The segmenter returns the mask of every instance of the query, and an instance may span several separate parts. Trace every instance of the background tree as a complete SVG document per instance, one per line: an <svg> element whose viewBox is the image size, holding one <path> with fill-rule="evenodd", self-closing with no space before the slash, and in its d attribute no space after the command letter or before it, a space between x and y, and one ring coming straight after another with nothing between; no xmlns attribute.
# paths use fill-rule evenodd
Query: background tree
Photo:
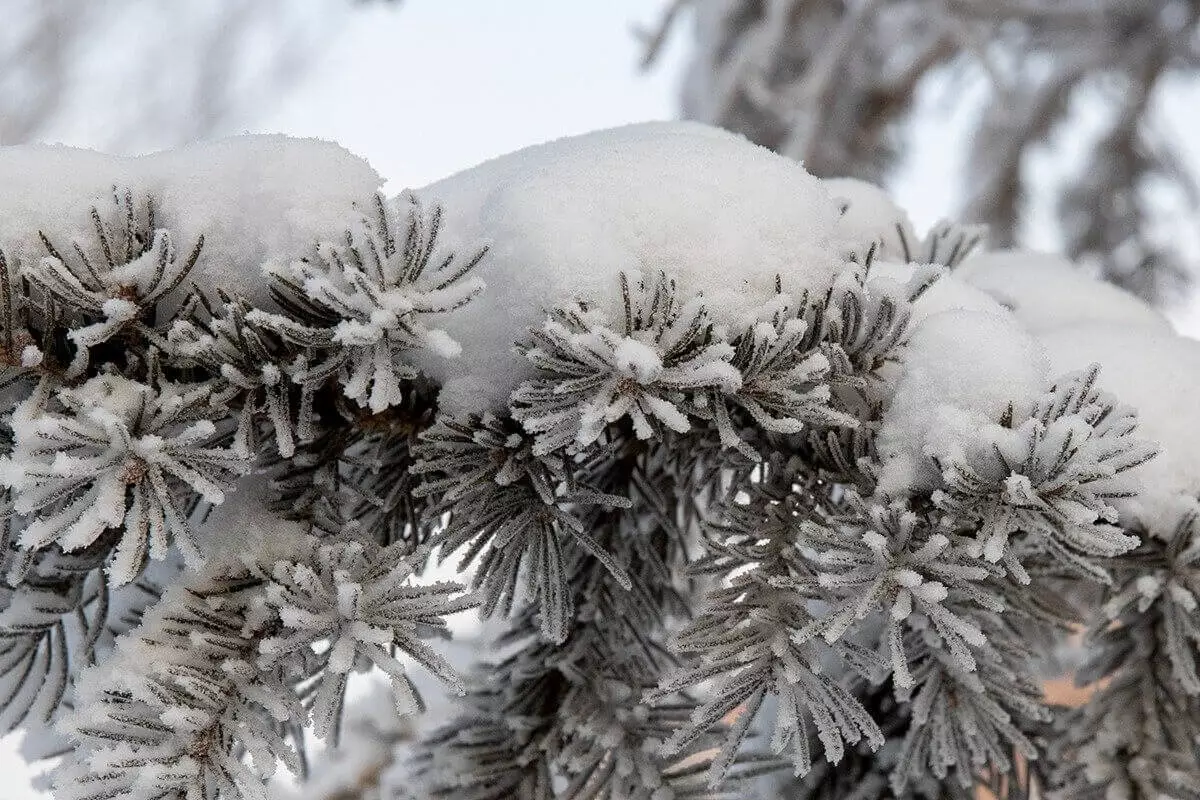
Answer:
<svg viewBox="0 0 1200 800"><path fill-rule="evenodd" d="M0 144L11 145L56 138L82 129L92 146L116 152L143 152L230 133L274 103L321 60L324 51L337 32L339 22L354 6L353 0L325 0L297 5L277 1L227 0L217 3L182 2L165 5L144 0L66 0L44 3L33 0L16 0L5 7L7 23L0 35Z"/></svg>
<svg viewBox="0 0 1200 800"><path fill-rule="evenodd" d="M661 29L646 33L649 64L674 20L692 16L694 52L682 96L684 116L725 127L804 163L815 175L858 177L877 182L886 179L906 150L906 132L921 92L933 85L951 85L939 113L945 115L951 96L974 104L979 94L969 89L982 82L986 93L968 136L969 157L959 178L965 200L962 219L987 224L995 247L1020 242L1033 192L1048 190L1054 194L1063 250L1073 258L1096 266L1105 278L1157 303L1177 296L1197 256L1179 241L1188 237L1163 229L1160 198L1166 196L1195 216L1196 167L1156 121L1156 106L1169 102L1171 83L1196 76L1200 7L1192 0L1099 1L1047 0L679 0L669 6ZM1031 171L1030 156L1065 126L1077 126L1081 104L1101 123L1078 169L1059 184L1046 187L1046 176Z"/></svg>

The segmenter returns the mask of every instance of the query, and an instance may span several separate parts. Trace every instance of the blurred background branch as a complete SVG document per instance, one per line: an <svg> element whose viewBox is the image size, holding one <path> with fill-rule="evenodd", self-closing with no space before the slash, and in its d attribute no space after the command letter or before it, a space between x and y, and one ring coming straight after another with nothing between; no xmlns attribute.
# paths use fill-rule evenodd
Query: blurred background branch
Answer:
<svg viewBox="0 0 1200 800"><path fill-rule="evenodd" d="M961 177L966 220L989 224L993 246L1022 243L1033 191L1052 190L1062 248L1115 283L1160 304L1180 296L1197 254L1187 241L1164 231L1151 193L1170 194L1194 220L1196 208L1196 166L1180 155L1180 146L1157 127L1156 108L1169 81L1196 78L1200 4L1197 0L730 0L676 0L665 7L662 26L644 35L646 64L652 63L669 30L691 12L694 50L681 99L685 116L734 130L763 145L800 160L818 176L852 176L878 182L888 179L905 156L920 92L932 83L954 85L960 104L971 101L970 82L983 83L986 96L966 142L968 156ZM1048 187L1048 176L1031 171L1030 155L1051 144L1054 133L1077 120L1079 98L1085 98L1090 114L1106 120L1075 173Z"/></svg>
<svg viewBox="0 0 1200 800"><path fill-rule="evenodd" d="M194 0L166 3L149 0L10 0L5 7L5 24L0 27L0 143L11 144L58 139L84 129L96 147L117 152L136 152L167 147L235 131L290 90L319 60L346 16L357 4L349 0L316 0L299 4L280 0L226 0L217 3Z"/></svg>

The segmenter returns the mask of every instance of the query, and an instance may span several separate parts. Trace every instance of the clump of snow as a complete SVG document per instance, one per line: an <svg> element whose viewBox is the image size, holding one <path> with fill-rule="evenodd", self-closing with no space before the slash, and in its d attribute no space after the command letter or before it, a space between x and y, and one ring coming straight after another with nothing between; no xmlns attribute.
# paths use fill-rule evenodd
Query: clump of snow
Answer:
<svg viewBox="0 0 1200 800"><path fill-rule="evenodd" d="M94 205L103 212L112 207L113 188L132 191L135 201L152 195L156 203L156 226L170 230L177 248L188 254L201 234L206 244L191 279L207 287L221 286L261 305L269 302L262 266L269 261L287 262L302 255L320 239L339 239L359 215L352 206L370 199L383 183L381 177L363 160L331 142L274 135L238 136L138 157L119 157L78 149L43 144L0 148L0 246L8 255L26 261L46 255L37 234L44 230L59 247L69 250L71 240L91 241L94 235L90 214Z"/></svg>
<svg viewBox="0 0 1200 800"><path fill-rule="evenodd" d="M911 324L915 325L929 316L948 310L963 310L1003 315L1007 313L1004 307L988 294L958 278L956 273L938 267L941 274L916 300L912 306ZM868 276L868 286L886 286L886 282L902 285L910 284L919 269L933 269L927 265L876 260L872 262Z"/></svg>
<svg viewBox="0 0 1200 800"><path fill-rule="evenodd" d="M869 183L854 178L831 178L821 181L841 212L835 226L835 237L843 247L864 256L872 242L878 242L876 256L882 260L905 261L905 241L916 242L915 231L907 213L896 204L884 190Z"/></svg>
<svg viewBox="0 0 1200 800"><path fill-rule="evenodd" d="M446 240L466 248L486 239L492 248L475 273L487 285L483 293L462 309L448 314L438 323L464 350L453 362L418 353L418 367L443 385L440 407L459 413L506 406L512 388L531 373L512 345L543 320L546 310L577 298L594 303L619 320L621 272L651 277L660 270L676 280L685 297L700 292L717 324L742 324L755 307L773 296L777 274L790 294L827 289L841 262L833 239L838 210L822 185L794 162L726 132L694 123L648 123L597 132L528 148L486 163L417 191L424 201L444 204Z"/></svg>
<svg viewBox="0 0 1200 800"><path fill-rule="evenodd" d="M1103 322L1167 333L1173 330L1167 318L1135 296L1111 284L1089 277L1067 259L1060 256L1026 251L1007 250L983 253L969 258L954 272L956 276L991 296L1010 309L1026 329L1036 332L1087 322Z"/></svg>
<svg viewBox="0 0 1200 800"><path fill-rule="evenodd" d="M1054 329L1040 336L1055 375L1084 368L1093 363L1100 363L1099 385L1122 402L1138 409L1138 436L1159 444L1160 455L1137 468L1136 475L1144 487L1137 498L1117 503L1123 513L1138 518L1152 531L1169 532L1177 517L1181 496L1200 497L1200 429L1195 419L1200 387L1200 342L1156 330L1121 324L1094 323Z"/></svg>
<svg viewBox="0 0 1200 800"><path fill-rule="evenodd" d="M269 501L271 496L269 475L256 473L244 477L232 488L227 491L223 503L208 508L203 524L197 527L197 540L205 560L237 558L240 554L262 550L270 540L283 538L290 542L302 537L307 530L303 524L295 521L282 519L271 510Z"/></svg>
<svg viewBox="0 0 1200 800"><path fill-rule="evenodd" d="M955 442L969 439L984 424L998 421L1011 402L1025 400L1043 389L1048 377L1046 359L1039 343L1008 314L961 310L951 310L931 315L914 328L904 355L903 369L891 404L885 413L878 439L879 454L884 462L878 490L893 497L936 487L938 477L927 454L942 452Z"/></svg>

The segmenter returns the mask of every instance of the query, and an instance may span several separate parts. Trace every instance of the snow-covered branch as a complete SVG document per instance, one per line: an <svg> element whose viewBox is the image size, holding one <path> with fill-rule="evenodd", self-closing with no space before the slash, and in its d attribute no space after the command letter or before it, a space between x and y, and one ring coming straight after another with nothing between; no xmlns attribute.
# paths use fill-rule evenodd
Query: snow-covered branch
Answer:
<svg viewBox="0 0 1200 800"><path fill-rule="evenodd" d="M1103 797L1106 785L1187 796L1198 783L1196 515L1200 350L1139 299L1039 254L985 250L979 227L944 223L921 235L882 191L856 180L818 180L792 161L710 127L680 123L634 126L539 146L390 199L364 164L332 146L257 136L129 161L39 148L1 151L0 256L0 456L0 727L34 732L28 751L65 758L55 772L55 800L266 800L286 769L300 791L363 791L365 800L467 800L972 797L980 786L1008 797ZM1093 705L1069 713L1046 702L1040 685L1072 631L1088 627L1081 678L1101 684ZM386 677L391 694L360 758L345 697L355 673ZM477 606L496 639L439 644ZM324 740L337 778L310 771L308 734Z"/></svg>

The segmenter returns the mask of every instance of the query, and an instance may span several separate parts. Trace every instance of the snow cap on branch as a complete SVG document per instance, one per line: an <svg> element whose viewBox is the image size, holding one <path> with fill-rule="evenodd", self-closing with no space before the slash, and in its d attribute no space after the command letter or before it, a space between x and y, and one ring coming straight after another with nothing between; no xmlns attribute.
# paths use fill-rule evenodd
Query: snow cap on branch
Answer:
<svg viewBox="0 0 1200 800"><path fill-rule="evenodd" d="M867 285L881 292L893 284L911 284L914 280L921 281L921 272L930 273L923 278L930 283L912 304L911 325L915 326L926 318L944 311L959 310L1009 316L1003 305L983 291L963 280L957 270L948 271L938 265L922 265L884 260L879 256L872 260L867 276Z"/></svg>
<svg viewBox="0 0 1200 800"><path fill-rule="evenodd" d="M955 276L992 297L1008 309L1027 330L1037 333L1077 324L1098 322L1164 333L1172 332L1170 322L1158 311L1130 292L1087 275L1080 267L1060 256L1030 251L1000 250L971 256L955 272Z"/></svg>
<svg viewBox="0 0 1200 800"><path fill-rule="evenodd" d="M587 134L521 150L486 163L422 189L419 195L446 208L445 231L450 241L490 241L493 247L476 273L489 288L467 307L446 315L442 326L464 349L454 362L422 355L417 366L442 385L441 407L454 414L505 408L510 391L533 371L510 346L542 323L544 313L577 299L595 304L615 320L622 314L618 275L667 273L684 297L702 295L716 325L739 323L773 295L778 275L784 290L797 297L805 290L824 292L841 262L832 238L838 210L826 190L796 163L719 130L692 123L647 123Z"/></svg>
<svg viewBox="0 0 1200 800"><path fill-rule="evenodd" d="M834 229L838 243L861 255L874 244L878 258L908 262L906 243L916 240L916 233L907 213L900 208L884 190L868 182L852 178L827 178L821 182L833 198L840 213Z"/></svg>
<svg viewBox="0 0 1200 800"><path fill-rule="evenodd" d="M879 449L884 465L879 488L887 494L902 495L913 489L932 488L938 479L925 455L925 447L969 434L982 423L998 421L1010 403L1035 396L1047 382L1046 359L1037 341L1024 331L1011 316L953 310L931 316L913 330L904 358L903 372L879 434Z"/></svg>
<svg viewBox="0 0 1200 800"><path fill-rule="evenodd" d="M5 147L0 152L0 248L22 263L42 254L39 232L68 241L79 232L91 232L90 207L110 197L114 186L133 188L159 201L158 225L171 231L178 247L189 246L204 235L204 254L190 278L211 289L219 286L263 304L269 302L268 284L260 269L268 261L288 261L305 253L315 240L340 238L353 203L376 192L383 181L367 163L334 143L279 135L246 135L130 158L59 146L34 145Z"/></svg>
<svg viewBox="0 0 1200 800"><path fill-rule="evenodd" d="M1039 337L1055 373L1084 369L1090 362L1101 365L1098 386L1138 410L1138 435L1160 446L1160 454L1132 471L1137 496L1115 502L1128 523L1136 519L1149 530L1164 535L1173 530L1180 496L1200 497L1200 428L1195 421L1196 398L1200 396L1200 342L1166 333L1106 324L1085 324L1054 329Z"/></svg>

